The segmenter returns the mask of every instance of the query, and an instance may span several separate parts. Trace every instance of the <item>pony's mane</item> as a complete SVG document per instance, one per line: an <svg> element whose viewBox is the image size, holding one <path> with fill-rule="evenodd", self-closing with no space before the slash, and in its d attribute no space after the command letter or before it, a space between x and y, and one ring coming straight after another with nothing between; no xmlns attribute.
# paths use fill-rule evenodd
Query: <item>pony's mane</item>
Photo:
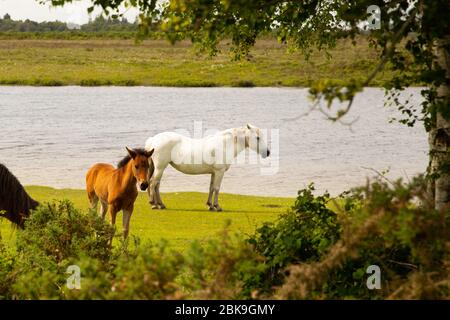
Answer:
<svg viewBox="0 0 450 320"><path fill-rule="evenodd" d="M35 209L40 204L30 197L18 180L4 165L0 163L0 211L6 211L1 216L6 218L18 226L23 228L23 218L29 215L31 210Z"/></svg>
<svg viewBox="0 0 450 320"><path fill-rule="evenodd" d="M217 134L224 135L228 134L232 134L232 135L238 132L245 132L246 128L246 126L241 126L243 127L238 127L226 129L222 131L217 132Z"/></svg>
<svg viewBox="0 0 450 320"><path fill-rule="evenodd" d="M124 158L120 160L117 166L117 168L121 168L126 166L131 159L130 155L128 153ZM132 149L139 155L145 155L146 151L146 150L142 148L138 148L136 149Z"/></svg>

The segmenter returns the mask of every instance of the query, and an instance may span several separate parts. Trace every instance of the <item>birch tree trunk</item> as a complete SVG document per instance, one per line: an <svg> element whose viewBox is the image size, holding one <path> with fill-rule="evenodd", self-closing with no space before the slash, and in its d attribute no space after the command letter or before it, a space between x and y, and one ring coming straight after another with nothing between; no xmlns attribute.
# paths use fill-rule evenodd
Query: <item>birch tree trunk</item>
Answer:
<svg viewBox="0 0 450 320"><path fill-rule="evenodd" d="M430 159L430 171L432 179L430 185L431 193L434 198L435 209L442 210L450 208L450 174L449 169L450 159L449 155L450 141L450 36L445 39L436 41L435 48L435 63L436 67L445 70L445 81L436 89L437 97L436 102L437 110L435 116L435 126L429 131Z"/></svg>

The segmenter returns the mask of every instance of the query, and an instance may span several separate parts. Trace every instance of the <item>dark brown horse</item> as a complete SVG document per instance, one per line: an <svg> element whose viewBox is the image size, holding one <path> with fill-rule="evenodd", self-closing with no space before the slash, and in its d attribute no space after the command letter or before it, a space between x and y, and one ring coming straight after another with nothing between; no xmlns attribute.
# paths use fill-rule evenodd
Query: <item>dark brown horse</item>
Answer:
<svg viewBox="0 0 450 320"><path fill-rule="evenodd" d="M0 217L6 218L19 227L23 228L25 219L29 216L31 210L33 210L40 204L30 197L18 180L4 165L0 163Z"/></svg>
<svg viewBox="0 0 450 320"><path fill-rule="evenodd" d="M138 191L136 185L139 184L140 190L145 191L148 187L148 180L151 175L149 172L151 160L151 156L154 150L148 151L141 149L132 149L126 148L129 154L120 161L117 168L109 164L99 163L92 166L89 170L86 176L86 189L92 208L96 210L99 200L101 204L101 215L104 219L109 206L111 221L112 225L115 225L116 217L117 213L121 210L123 211L123 232L125 239L129 231L129 224L135 201L138 195Z"/></svg>

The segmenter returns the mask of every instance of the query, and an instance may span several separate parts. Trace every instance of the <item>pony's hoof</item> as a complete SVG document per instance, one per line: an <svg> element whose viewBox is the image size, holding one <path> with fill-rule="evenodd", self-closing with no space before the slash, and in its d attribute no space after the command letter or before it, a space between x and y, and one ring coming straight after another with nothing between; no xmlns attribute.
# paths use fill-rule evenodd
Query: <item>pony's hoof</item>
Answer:
<svg viewBox="0 0 450 320"><path fill-rule="evenodd" d="M209 211L215 211L215 208L211 206L210 208L209 206Z"/></svg>
<svg viewBox="0 0 450 320"><path fill-rule="evenodd" d="M154 210L156 210L160 208L156 205L152 205L151 208Z"/></svg>
<svg viewBox="0 0 450 320"><path fill-rule="evenodd" d="M221 207L217 206L215 208L217 212L222 212L223 210Z"/></svg>
<svg viewBox="0 0 450 320"><path fill-rule="evenodd" d="M164 204L160 204L159 207L159 209L166 209L166 206Z"/></svg>

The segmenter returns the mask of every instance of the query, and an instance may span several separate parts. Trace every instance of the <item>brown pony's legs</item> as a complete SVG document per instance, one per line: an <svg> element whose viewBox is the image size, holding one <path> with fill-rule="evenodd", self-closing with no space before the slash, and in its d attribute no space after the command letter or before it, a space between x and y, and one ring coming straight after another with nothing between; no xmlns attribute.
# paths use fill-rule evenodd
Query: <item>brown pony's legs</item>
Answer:
<svg viewBox="0 0 450 320"><path fill-rule="evenodd" d="M97 207L99 199L95 193L96 192L88 192L88 196L91 207L91 209L97 211Z"/></svg>
<svg viewBox="0 0 450 320"><path fill-rule="evenodd" d="M115 233L115 226L117 213L119 210L112 204L111 204L109 209L110 213L111 221L111 225L113 226L114 230L110 240L110 245L112 245L112 241Z"/></svg>
<svg viewBox="0 0 450 320"><path fill-rule="evenodd" d="M129 226L130 220L133 210L133 205L126 209L123 209L123 235L125 239L128 237L129 230Z"/></svg>
<svg viewBox="0 0 450 320"><path fill-rule="evenodd" d="M115 207L117 206L111 205L110 207L110 211L111 223L114 227L116 220L117 213L119 210Z"/></svg>
<svg viewBox="0 0 450 320"><path fill-rule="evenodd" d="M108 209L108 205L106 201L100 200L100 213L103 220L104 220Z"/></svg>

